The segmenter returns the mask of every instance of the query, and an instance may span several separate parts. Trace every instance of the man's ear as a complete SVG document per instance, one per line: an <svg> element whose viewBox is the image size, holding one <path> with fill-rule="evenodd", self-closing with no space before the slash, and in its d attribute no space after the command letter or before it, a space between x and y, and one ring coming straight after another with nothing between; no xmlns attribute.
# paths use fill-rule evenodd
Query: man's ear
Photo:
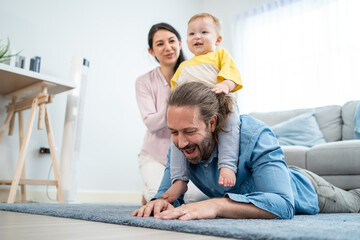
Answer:
<svg viewBox="0 0 360 240"><path fill-rule="evenodd" d="M222 36L220 34L217 38L215 45L218 46L219 46L222 40Z"/></svg>
<svg viewBox="0 0 360 240"><path fill-rule="evenodd" d="M214 132L217 124L217 115L214 115L210 118L209 123L209 128L210 132Z"/></svg>

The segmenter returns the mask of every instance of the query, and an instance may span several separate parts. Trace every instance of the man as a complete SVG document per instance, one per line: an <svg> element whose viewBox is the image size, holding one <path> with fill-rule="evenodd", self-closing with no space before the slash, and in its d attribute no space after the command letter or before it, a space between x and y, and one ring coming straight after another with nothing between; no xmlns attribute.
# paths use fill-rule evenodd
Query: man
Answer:
<svg viewBox="0 0 360 240"><path fill-rule="evenodd" d="M240 143L226 143L231 144L240 144L240 150L236 184L232 187L224 187L218 184L219 171L217 167L217 133L222 130L228 114L231 112L232 98L228 96L214 94L210 89L199 83L192 82L181 85L171 93L168 104L167 119L173 142L185 155L190 163L190 178L197 187L207 195L210 199L182 206L183 199L165 199L160 197L171 185L169 163L164 173L163 179L158 191L153 200L133 212L131 216L147 217L153 214L155 218L188 220L193 219L207 219L219 217L227 218L290 219L297 213L310 214L315 214L319 212L360 212L360 189L347 191L335 187L314 173L298 168L289 168L284 161L284 155L272 131L263 123L247 115L241 115L240 138Z"/></svg>

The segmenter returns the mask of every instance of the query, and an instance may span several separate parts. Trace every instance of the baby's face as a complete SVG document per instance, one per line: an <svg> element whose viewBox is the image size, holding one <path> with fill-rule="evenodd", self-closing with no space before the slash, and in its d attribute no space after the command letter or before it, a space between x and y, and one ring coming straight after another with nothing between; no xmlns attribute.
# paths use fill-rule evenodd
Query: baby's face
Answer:
<svg viewBox="0 0 360 240"><path fill-rule="evenodd" d="M221 40L221 35L220 37L213 22L210 18L200 18L193 21L188 24L187 39L187 44L190 51L196 56L206 54L210 52L215 51L216 47L220 44Z"/></svg>

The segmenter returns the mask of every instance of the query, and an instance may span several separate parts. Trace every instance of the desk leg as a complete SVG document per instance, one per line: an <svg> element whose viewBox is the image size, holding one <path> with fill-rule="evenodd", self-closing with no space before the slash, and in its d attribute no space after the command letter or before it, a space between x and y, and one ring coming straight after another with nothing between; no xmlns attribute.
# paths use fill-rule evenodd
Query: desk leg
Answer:
<svg viewBox="0 0 360 240"><path fill-rule="evenodd" d="M23 113L24 112L20 111L18 113L19 132L19 141L20 149L21 151L22 143L24 138L23 121ZM26 187L25 185L21 185L21 200L24 204L26 201ZM25 179L25 163L24 161L24 165L22 170L21 179Z"/></svg>
<svg viewBox="0 0 360 240"><path fill-rule="evenodd" d="M12 119L14 114L14 110L10 110L8 113L4 123L1 129L0 134L0 144L2 140L3 139L5 132L10 123L11 119Z"/></svg>
<svg viewBox="0 0 360 240"><path fill-rule="evenodd" d="M11 136L13 135L14 130L15 116L16 114L14 113L11 119L9 129L8 135ZM12 102L13 104L16 103L17 97L15 96L12 97Z"/></svg>
<svg viewBox="0 0 360 240"><path fill-rule="evenodd" d="M44 106L45 110L45 122L49 145L53 168L55 180L57 181L57 190L58 202L61 203L65 203L64 199L62 185L60 180L58 164L57 160L56 153L55 145L53 135L50 118L46 103Z"/></svg>
<svg viewBox="0 0 360 240"><path fill-rule="evenodd" d="M32 129L35 118L36 111L38 104L38 103L37 99L33 99L32 105L28 122L23 140L21 144L21 148L16 168L13 180L11 186L9 195L7 203L14 203L15 201L16 192L18 187L21 175L23 170L25 158L25 153L26 153L29 142Z"/></svg>
<svg viewBox="0 0 360 240"><path fill-rule="evenodd" d="M38 125L38 130L43 129L43 125L45 114L45 105L46 105L45 103L41 103L40 105L39 103L39 108ZM41 94L42 96L47 95L47 87L45 86L42 87L42 92Z"/></svg>

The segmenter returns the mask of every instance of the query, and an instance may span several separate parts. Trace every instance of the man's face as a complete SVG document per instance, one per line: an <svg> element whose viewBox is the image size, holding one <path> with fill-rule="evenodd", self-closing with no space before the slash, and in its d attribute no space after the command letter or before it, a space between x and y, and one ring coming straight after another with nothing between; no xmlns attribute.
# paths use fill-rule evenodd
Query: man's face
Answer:
<svg viewBox="0 0 360 240"><path fill-rule="evenodd" d="M195 164L199 163L203 159L207 159L211 154L213 150L215 145L215 141L211 133L214 132L216 124L216 115L212 116L209 122L208 126L206 126L205 122L200 118L199 109L198 107L182 106L184 107L174 106L169 106L167 114L168 127L171 132L172 139L175 145L183 152L186 157L190 162Z"/></svg>

